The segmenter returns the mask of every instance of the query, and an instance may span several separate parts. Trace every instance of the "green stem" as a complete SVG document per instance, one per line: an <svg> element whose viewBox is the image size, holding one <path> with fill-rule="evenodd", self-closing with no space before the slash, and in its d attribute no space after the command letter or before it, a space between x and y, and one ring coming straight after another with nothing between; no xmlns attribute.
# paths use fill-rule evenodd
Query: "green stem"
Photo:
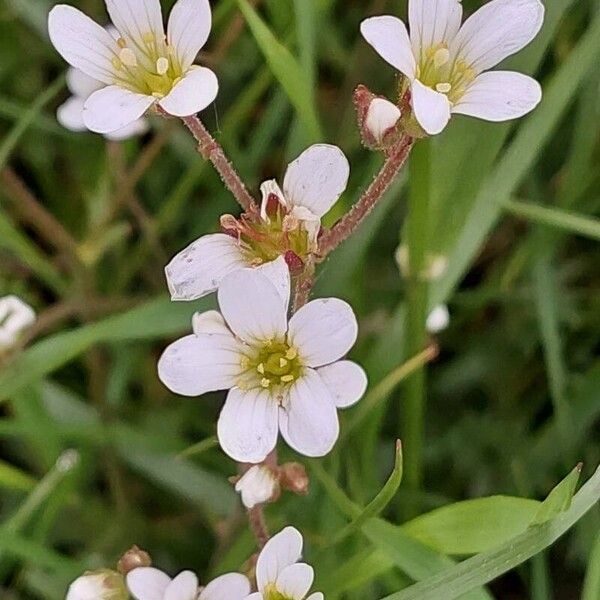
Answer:
<svg viewBox="0 0 600 600"><path fill-rule="evenodd" d="M407 314L405 352L406 357L413 356L423 351L427 343L426 323L428 307L428 282L424 275L427 265L428 229L428 215L430 200L430 142L426 138L416 144L411 157L410 166L410 178L409 209L406 232L408 253L407 296ZM403 442L405 450L405 479L407 491L413 492L407 496L413 498L403 511L408 519L418 513L418 500L422 482L424 416L426 400L426 373L424 365L406 380L402 408L402 420Z"/></svg>

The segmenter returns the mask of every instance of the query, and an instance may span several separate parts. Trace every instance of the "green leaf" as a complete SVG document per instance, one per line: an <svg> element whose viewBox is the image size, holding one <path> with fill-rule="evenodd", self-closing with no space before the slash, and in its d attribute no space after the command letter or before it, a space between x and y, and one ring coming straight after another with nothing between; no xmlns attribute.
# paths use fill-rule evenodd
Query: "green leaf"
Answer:
<svg viewBox="0 0 600 600"><path fill-rule="evenodd" d="M10 490L23 491L29 491L36 485L36 481L33 477L21 470L3 461L0 461L0 486Z"/></svg>
<svg viewBox="0 0 600 600"><path fill-rule="evenodd" d="M452 555L467 555L487 551L525 531L540 508L540 501L504 496L494 496L460 502L437 509L414 519L402 526L403 531L413 538L442 553Z"/></svg>
<svg viewBox="0 0 600 600"><path fill-rule="evenodd" d="M530 525L540 525L549 521L570 508L581 473L582 465L579 464L570 472L568 476L555 487L541 505L533 519Z"/></svg>
<svg viewBox="0 0 600 600"><path fill-rule="evenodd" d="M280 43L252 6L245 0L238 0L238 4L251 30L275 77L279 81L304 124L312 141L322 140L323 136L315 107L312 101L312 86L309 78L296 59L286 47Z"/></svg>

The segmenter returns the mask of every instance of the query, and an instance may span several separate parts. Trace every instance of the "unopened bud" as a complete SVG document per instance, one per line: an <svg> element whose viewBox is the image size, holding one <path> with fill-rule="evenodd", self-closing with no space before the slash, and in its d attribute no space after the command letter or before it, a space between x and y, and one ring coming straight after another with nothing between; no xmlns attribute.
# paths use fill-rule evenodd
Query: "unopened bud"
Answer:
<svg viewBox="0 0 600 600"><path fill-rule="evenodd" d="M114 571L106 569L93 572L88 572L74 581L70 586L65 600L127 600L128 594L123 575Z"/></svg>
<svg viewBox="0 0 600 600"><path fill-rule="evenodd" d="M280 467L280 481L282 488L295 494L304 495L308 494L310 482L309 477L305 468L302 464L295 462L286 463Z"/></svg>
<svg viewBox="0 0 600 600"><path fill-rule="evenodd" d="M141 549L136 544L123 555L117 565L118 570L121 574L126 575L133 570L140 567L150 567L152 563L151 559L148 553Z"/></svg>
<svg viewBox="0 0 600 600"><path fill-rule="evenodd" d="M235 485L235 489L241 496L242 502L247 509L252 509L257 505L276 500L279 497L280 491L279 483L276 475L271 468L263 464L264 465L255 465L248 470L245 474L241 476Z"/></svg>
<svg viewBox="0 0 600 600"><path fill-rule="evenodd" d="M375 98L371 103L367 112L365 123L365 128L380 147L385 147L387 138L395 132L396 126L401 116L401 112L399 108L389 101L383 98Z"/></svg>
<svg viewBox="0 0 600 600"><path fill-rule="evenodd" d="M450 320L450 316L448 308L446 305L440 305L435 307L428 316L426 323L426 327L428 332L433 335L440 333L448 327Z"/></svg>
<svg viewBox="0 0 600 600"><path fill-rule="evenodd" d="M220 223L222 232L226 234L238 238L239 225L237 219L233 215L225 214L220 217Z"/></svg>

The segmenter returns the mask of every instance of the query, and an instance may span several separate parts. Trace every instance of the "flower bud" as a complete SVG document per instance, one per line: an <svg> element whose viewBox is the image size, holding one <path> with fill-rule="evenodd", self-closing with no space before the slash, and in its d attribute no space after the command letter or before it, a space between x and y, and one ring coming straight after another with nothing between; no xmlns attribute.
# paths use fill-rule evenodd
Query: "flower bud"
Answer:
<svg viewBox="0 0 600 600"><path fill-rule="evenodd" d="M123 555L119 561L117 566L118 570L121 574L126 575L133 570L139 567L149 567L152 563L151 559L148 553L141 549L136 545L135 545Z"/></svg>
<svg viewBox="0 0 600 600"><path fill-rule="evenodd" d="M280 481L282 488L298 495L308 495L310 480L305 468L302 464L295 462L290 463L286 463L280 467Z"/></svg>
<svg viewBox="0 0 600 600"><path fill-rule="evenodd" d="M65 600L127 600L128 594L123 576L115 571L106 569L93 572L88 572L74 581L70 586Z"/></svg>
<svg viewBox="0 0 600 600"><path fill-rule="evenodd" d="M450 316L448 308L446 305L439 305L432 310L427 319L426 324L427 331L431 334L434 335L443 331L448 327L450 320Z"/></svg>
<svg viewBox="0 0 600 600"><path fill-rule="evenodd" d="M394 132L397 124L401 116L401 112L399 108L389 101L383 98L375 98L372 101L367 112L365 123L365 128L374 139L380 147L385 146L386 137Z"/></svg>
<svg viewBox="0 0 600 600"><path fill-rule="evenodd" d="M235 486L235 490L241 494L242 502L247 509L251 509L260 504L275 500L280 495L280 489L277 477L273 471L266 465L253 465L245 474L240 477Z"/></svg>
<svg viewBox="0 0 600 600"><path fill-rule="evenodd" d="M0 350L9 348L15 345L18 341L22 333L36 321L36 315L32 308L18 297L13 295L0 298Z"/></svg>

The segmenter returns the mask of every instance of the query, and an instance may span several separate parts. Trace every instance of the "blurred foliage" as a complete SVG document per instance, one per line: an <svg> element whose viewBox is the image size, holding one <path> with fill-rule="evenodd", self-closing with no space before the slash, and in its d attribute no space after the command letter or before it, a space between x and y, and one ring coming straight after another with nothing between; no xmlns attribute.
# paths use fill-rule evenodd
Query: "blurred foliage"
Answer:
<svg viewBox="0 0 600 600"><path fill-rule="evenodd" d="M222 393L198 399L175 398L158 382L155 365L162 347L190 328L191 313L213 305L211 299L188 305L170 304L162 271L169 257L203 233L216 231L220 214L238 209L178 122L156 119L148 136L121 144L61 129L53 114L66 95L62 75L66 67L48 41L44 25L51 0L1 0L0 17L0 294L17 293L33 305L41 316L26 347L0 369L0 596L9 600L63 598L68 581L85 569L112 565L133 542L148 550L159 567L171 572L190 567L207 577L240 567L254 551L244 514L227 480L236 468L212 443L182 459L178 453L213 435ZM439 337L440 356L429 366L425 494L409 500L402 488L381 515L396 523L407 499L427 512L454 502L502 494L501 498L458 503L399 528L373 518L332 544L336 534L377 496L392 470L403 395L393 384L379 388L375 409L359 421L328 458L311 467L312 487L308 498L285 497L266 511L272 529L292 523L304 533L319 585L329 600L379 599L433 573L470 554L489 551L521 534L538 512L539 501L581 460L585 480L599 461L600 365L598 358L600 323L598 212L600 208L600 4L595 0L547 0L547 21L539 39L507 63L541 78L546 96L538 110L519 123L488 124L460 117L433 143L432 208L429 217L433 251L449 259L448 273L430 285L431 306L447 300L452 324ZM380 93L393 94L395 75L358 36L359 23L366 16L385 12L405 15L406 3L395 0L214 0L214 31L199 59L217 71L222 87L215 105L202 115L255 193L261 180L282 174L287 162L316 139L340 145L352 162L349 190L329 217L329 224L348 208L375 173L381 159L361 148L354 120L352 90L360 82ZM403 363L403 283L393 257L402 233L406 209L406 178L402 176L359 233L321 266L315 294L347 298L360 316L361 336L353 357L367 367L372 388ZM543 600L600 599L600 515L595 507L561 542L491 585L463 597ZM82 459L73 471L56 476L55 460L68 448L78 449ZM72 1L100 21L106 19L101 0ZM343 413L342 432L361 406ZM462 1L469 14L481 1ZM283 459L298 458L282 446Z"/></svg>

